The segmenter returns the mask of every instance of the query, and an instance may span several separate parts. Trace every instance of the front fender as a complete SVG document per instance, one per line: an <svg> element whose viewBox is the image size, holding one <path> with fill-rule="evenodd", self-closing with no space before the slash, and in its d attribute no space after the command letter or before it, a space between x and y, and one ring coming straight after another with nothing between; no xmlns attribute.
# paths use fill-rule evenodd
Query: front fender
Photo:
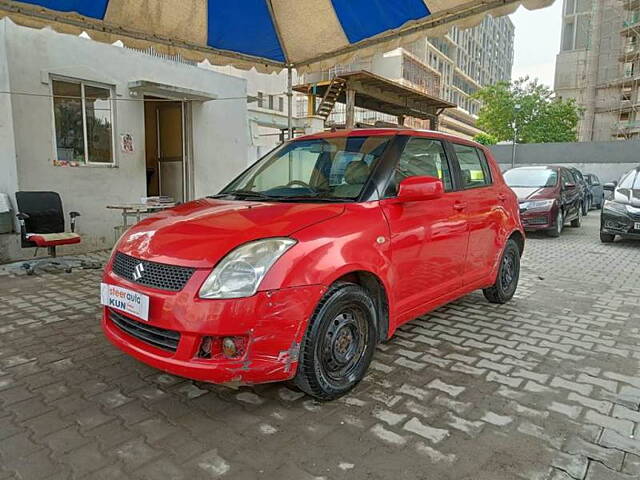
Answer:
<svg viewBox="0 0 640 480"><path fill-rule="evenodd" d="M260 290L268 290L308 285L329 285L342 276L353 271L363 270L372 273L378 277L388 291L388 275L390 263L390 234L387 222L377 202L349 204L342 215L316 224L297 232L292 236L299 242L282 256L271 269L261 284Z"/></svg>

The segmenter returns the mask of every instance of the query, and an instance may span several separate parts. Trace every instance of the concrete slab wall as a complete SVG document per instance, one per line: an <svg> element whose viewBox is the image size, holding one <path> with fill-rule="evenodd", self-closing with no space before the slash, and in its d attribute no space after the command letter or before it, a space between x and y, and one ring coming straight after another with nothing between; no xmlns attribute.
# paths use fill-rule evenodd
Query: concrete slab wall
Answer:
<svg viewBox="0 0 640 480"><path fill-rule="evenodd" d="M555 164L574 166L583 172L596 174L604 183L619 179L621 175L640 164L640 141L613 141L611 142L590 142L531 144L518 145L516 149L516 166ZM503 170L511 168L512 150L512 145L497 145L490 148Z"/></svg>
<svg viewBox="0 0 640 480"><path fill-rule="evenodd" d="M150 81L205 93L221 100L192 104L194 185L195 198L215 193L247 166L248 125L246 99L246 80L190 65L169 61L130 50L52 31L20 27L5 19L0 22L0 89L7 88L7 73L12 91L29 93L29 95L0 95L0 167L15 165L17 174L6 176L4 167L0 180L0 190L13 196L16 190L54 190L61 194L66 212L76 210L82 213L77 226L84 241L78 248L84 251L108 248L114 243L114 226L121 224L120 212L105 209L107 204L136 202L146 194L146 180L143 102L128 91L129 82L140 80ZM115 93L114 125L116 162L114 166L90 166L68 167L54 166L55 152L53 111L50 81L51 75L95 82L110 86ZM133 135L134 153L120 152L119 139L124 132ZM15 152L11 152L11 145L15 145ZM25 250L23 256L32 254Z"/></svg>

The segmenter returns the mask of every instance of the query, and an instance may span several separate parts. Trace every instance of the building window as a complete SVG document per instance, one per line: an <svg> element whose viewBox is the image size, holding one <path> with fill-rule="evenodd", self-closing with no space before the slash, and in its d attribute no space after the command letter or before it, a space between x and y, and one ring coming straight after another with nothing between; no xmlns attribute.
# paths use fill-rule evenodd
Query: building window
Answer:
<svg viewBox="0 0 640 480"><path fill-rule="evenodd" d="M575 49L585 49L589 47L589 38L591 27L591 17L588 15L581 15L577 17L577 26L575 44Z"/></svg>
<svg viewBox="0 0 640 480"><path fill-rule="evenodd" d="M260 109L261 108L264 106L264 93L262 92L257 92L257 99L258 97L257 104Z"/></svg>
<svg viewBox="0 0 640 480"><path fill-rule="evenodd" d="M274 95L268 95L268 107L270 110L274 110Z"/></svg>
<svg viewBox="0 0 640 480"><path fill-rule="evenodd" d="M281 112L285 111L284 110L284 101L283 97L279 97L278 100L278 110Z"/></svg>
<svg viewBox="0 0 640 480"><path fill-rule="evenodd" d="M68 162L75 162L79 164L114 164L113 112L111 88L78 81L53 79L52 84L55 127L55 142L57 161Z"/></svg>
<svg viewBox="0 0 640 480"><path fill-rule="evenodd" d="M568 15L575 13L575 0L566 0L565 10L565 14Z"/></svg>
<svg viewBox="0 0 640 480"><path fill-rule="evenodd" d="M565 22L563 30L563 39L562 50L565 51L573 50L574 46L574 23L573 18L572 20Z"/></svg>

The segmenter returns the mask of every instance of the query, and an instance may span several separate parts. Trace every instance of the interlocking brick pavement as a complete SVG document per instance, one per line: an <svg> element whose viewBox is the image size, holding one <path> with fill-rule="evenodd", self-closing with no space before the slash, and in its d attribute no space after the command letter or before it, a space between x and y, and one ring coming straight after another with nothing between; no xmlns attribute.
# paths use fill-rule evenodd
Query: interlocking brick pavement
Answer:
<svg viewBox="0 0 640 480"><path fill-rule="evenodd" d="M104 339L99 328L98 270L85 270L28 277L11 268L0 269L0 478L130 478L317 479L364 478L368 479L595 480L640 478L640 243L599 244L597 211L590 213L582 229L567 228L560 240L533 234L527 243L520 288L515 299L505 307L488 304L478 292L403 326L391 341L380 345L368 376L351 394L335 402L319 403L282 383L235 390L181 379L152 369L119 352Z"/></svg>

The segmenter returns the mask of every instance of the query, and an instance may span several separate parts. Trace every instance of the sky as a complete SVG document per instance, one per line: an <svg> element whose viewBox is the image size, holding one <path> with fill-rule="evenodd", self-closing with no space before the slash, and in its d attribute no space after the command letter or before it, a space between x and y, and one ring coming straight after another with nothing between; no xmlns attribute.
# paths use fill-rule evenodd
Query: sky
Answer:
<svg viewBox="0 0 640 480"><path fill-rule="evenodd" d="M515 57L512 78L516 79L526 75L532 78L538 78L541 83L553 88L556 56L559 52L562 20L562 0L556 0L552 6L538 10L530 11L521 6L511 17L515 27Z"/></svg>

